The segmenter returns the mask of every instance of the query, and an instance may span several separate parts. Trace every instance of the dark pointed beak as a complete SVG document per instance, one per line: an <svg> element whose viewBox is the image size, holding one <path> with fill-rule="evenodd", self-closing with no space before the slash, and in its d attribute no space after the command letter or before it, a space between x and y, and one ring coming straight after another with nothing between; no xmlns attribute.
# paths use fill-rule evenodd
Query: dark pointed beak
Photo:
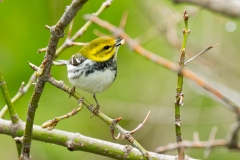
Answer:
<svg viewBox="0 0 240 160"><path fill-rule="evenodd" d="M120 38L116 40L116 47L117 47L124 44L125 40Z"/></svg>

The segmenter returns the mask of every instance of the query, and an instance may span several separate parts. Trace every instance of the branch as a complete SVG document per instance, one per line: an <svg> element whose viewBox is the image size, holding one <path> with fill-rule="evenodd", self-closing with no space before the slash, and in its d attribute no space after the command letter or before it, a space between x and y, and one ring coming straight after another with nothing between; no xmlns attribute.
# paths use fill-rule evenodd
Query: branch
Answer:
<svg viewBox="0 0 240 160"><path fill-rule="evenodd" d="M31 143L32 133L33 126L35 113L42 93L46 82L46 78L49 76L52 64L55 54L57 46L59 40L64 34L64 30L69 23L70 23L77 13L82 7L86 2L88 0L73 0L70 6L66 8L65 12L55 26L50 27L51 37L48 45L46 54L45 58L40 67L42 70L40 73L38 70L39 77L37 82L35 86L34 92L30 101L30 102L27 115L26 124L23 140L23 146L21 155L20 159L23 160L27 160L29 159Z"/></svg>
<svg viewBox="0 0 240 160"><path fill-rule="evenodd" d="M83 99L78 100L82 102L79 102L79 104L78 108L75 108L70 112L62 116L56 117L53 119L46 122L41 125L42 128L47 128L45 129L51 130L55 128L55 127L58 123L59 122L64 119L69 118L74 115L78 113L83 107Z"/></svg>
<svg viewBox="0 0 240 160"><path fill-rule="evenodd" d="M239 1L233 0L214 0L173 0L174 2L178 4L179 3L189 3L197 5L215 12L219 13L235 18L239 18L240 16L240 12L239 7L240 9L240 5Z"/></svg>
<svg viewBox="0 0 240 160"><path fill-rule="evenodd" d="M13 124L17 124L19 121L19 119L16 111L14 107L12 102L11 101L10 94L9 96L8 90L6 84L6 82L4 81L1 69L0 70L0 87L3 94L3 96L7 105L8 111L9 111L12 123Z"/></svg>
<svg viewBox="0 0 240 160"><path fill-rule="evenodd" d="M92 21L88 20L90 21L88 21L74 34L72 38L70 38L70 34L72 29L71 30L71 26L70 26L67 39L66 39L65 43L64 43L57 49L55 57L56 58L67 48L73 45L74 45L74 41L83 35L83 34L92 23ZM91 15L98 16L107 8L111 5L112 1L113 0L105 0L107 1L103 2L101 6L96 13L94 13Z"/></svg>
<svg viewBox="0 0 240 160"><path fill-rule="evenodd" d="M11 102L14 103L22 97L28 90L32 85L33 81L34 83L36 79L36 72L34 72L34 73L30 78L27 84L24 86L25 83L23 81L22 83L17 94L11 99ZM0 118L3 118L7 110L7 106L6 104L0 112Z"/></svg>
<svg viewBox="0 0 240 160"><path fill-rule="evenodd" d="M111 127L111 131L115 129L116 129L125 137L123 138L127 140L131 143L138 149L139 149L142 154L147 157L149 156L148 153L148 151L143 148L132 136L129 131L127 131L117 124L116 120L110 118L106 115L100 111L99 111L97 115L96 116L103 120L106 123ZM76 92L74 91L73 93L72 88L68 87L70 86L65 85L63 81L58 81L53 78L54 77L50 77L46 79L49 83L71 95L71 96L75 98L79 101L80 99L81 105L87 106L86 107L92 112L94 112L94 106L90 104L87 100L83 99L83 97ZM58 121L52 120L43 124L43 127L46 128L53 129L57 122ZM33 64L31 63L29 63L30 67L35 70L39 70L39 68ZM149 115L149 112L148 114L144 121L142 125L144 125L145 122ZM139 129L142 127L136 127ZM65 117L67 116L63 116L61 117ZM60 119L61 121L61 118Z"/></svg>
<svg viewBox="0 0 240 160"><path fill-rule="evenodd" d="M227 135L227 146L232 149L240 149L238 142L238 135L240 128L240 121L238 116L238 120L232 124L232 125Z"/></svg>
<svg viewBox="0 0 240 160"><path fill-rule="evenodd" d="M223 139L214 139L216 132L216 128L213 128L209 136L209 140L207 141L201 141L200 142L199 137L197 132L194 133L194 136L193 141L184 140L181 144L175 143L171 143L167 145L163 146L157 147L155 151L158 153L162 153L168 151L175 150L179 147L181 146L185 148L205 148L207 150L217 147L229 147L228 141ZM235 149L236 149L240 150L240 143L235 143L237 144Z"/></svg>
<svg viewBox="0 0 240 160"><path fill-rule="evenodd" d="M184 147L185 148L204 148L209 147L213 148L218 147L227 147L227 141L223 139L216 139L212 141L211 140L211 144L209 144L209 141L193 141L183 140L181 144L180 145L176 143L169 143L168 145L159 147L156 149L157 154L158 153L162 153L168 151L175 150L180 146ZM238 149L240 149L240 144L238 144Z"/></svg>
<svg viewBox="0 0 240 160"><path fill-rule="evenodd" d="M51 131L46 130L41 128L40 126L34 125L33 128L32 138L35 140L45 142L62 146L67 148L68 150L73 151L84 151L116 159L129 159L133 160L146 159L137 149L127 145L122 145L92 138L82 135L78 133L72 133L55 129ZM0 119L0 133L3 134L20 137L23 135L24 131L25 123L20 121L20 125L16 128L11 125L11 122L6 120ZM161 159L170 160L175 160L175 156L174 156L159 154L153 152L149 152L149 156L150 156L152 160L157 160ZM193 160L195 159L190 158L187 160Z"/></svg>
<svg viewBox="0 0 240 160"><path fill-rule="evenodd" d="M184 11L183 20L184 18L185 27L183 30L183 37L181 51L179 62L179 69L178 73L176 93L175 108L175 125L176 139L178 144L181 144L182 140L181 125L181 118L180 109L183 104L184 94L182 93L183 83L183 75L181 71L183 70L184 66L186 49L186 45L188 36L190 34L190 30L188 30L188 15L186 11ZM184 153L184 149L181 145L178 149L178 158L179 160L183 160L185 155Z"/></svg>
<svg viewBox="0 0 240 160"><path fill-rule="evenodd" d="M219 46L219 44L213 46L213 44L210 45L205 49L199 53L188 60L184 62L184 66L185 65L198 57L204 53L217 46Z"/></svg>
<svg viewBox="0 0 240 160"><path fill-rule="evenodd" d="M174 64L174 63L155 54L145 49L137 42L121 29L109 23L94 16L91 16L87 15L86 18L89 19L100 26L108 30L114 34L115 36L123 38L132 50L151 61L167 68L175 72L179 72L179 68L178 65ZM220 100L225 103L223 103L223 104L232 110L237 114L240 115L240 107L238 106L232 101L226 97L218 91L205 82L195 74L191 71L187 69L182 69L182 74L186 77L195 82L203 88L214 95Z"/></svg>

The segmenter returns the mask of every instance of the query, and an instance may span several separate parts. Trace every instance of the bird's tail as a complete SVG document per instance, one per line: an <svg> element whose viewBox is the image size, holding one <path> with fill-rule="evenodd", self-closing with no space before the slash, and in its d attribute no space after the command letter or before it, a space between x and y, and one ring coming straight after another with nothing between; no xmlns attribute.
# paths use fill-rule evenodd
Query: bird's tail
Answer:
<svg viewBox="0 0 240 160"><path fill-rule="evenodd" d="M61 66L62 65L68 65L69 63L69 61L65 60L56 60L58 61L53 61L53 65Z"/></svg>

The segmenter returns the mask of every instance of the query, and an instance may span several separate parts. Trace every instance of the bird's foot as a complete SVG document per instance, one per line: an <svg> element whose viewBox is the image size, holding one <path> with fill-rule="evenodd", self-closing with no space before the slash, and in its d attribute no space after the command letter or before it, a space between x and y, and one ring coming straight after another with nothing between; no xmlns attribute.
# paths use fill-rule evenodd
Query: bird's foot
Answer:
<svg viewBox="0 0 240 160"><path fill-rule="evenodd" d="M91 108L91 110L93 114L90 118L94 117L92 116L97 116L99 112L100 105L97 103L96 106L91 105L92 110Z"/></svg>
<svg viewBox="0 0 240 160"><path fill-rule="evenodd" d="M73 86L70 91L69 96L69 98L72 96L75 91L75 86Z"/></svg>

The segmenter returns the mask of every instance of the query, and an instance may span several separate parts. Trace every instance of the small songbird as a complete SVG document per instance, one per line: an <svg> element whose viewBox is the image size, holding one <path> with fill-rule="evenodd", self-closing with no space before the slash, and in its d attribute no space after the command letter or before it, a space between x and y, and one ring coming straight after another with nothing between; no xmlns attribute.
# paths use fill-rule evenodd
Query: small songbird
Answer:
<svg viewBox="0 0 240 160"><path fill-rule="evenodd" d="M124 44L124 39L115 39L107 36L103 36L92 41L81 48L80 51L72 56L69 61L63 60L59 60L53 63L59 65L67 65L68 78L71 84L74 86L73 89L76 87L93 94L96 104L96 108L94 112L96 114L98 111L100 106L96 98L95 94L102 92L109 88L114 81L116 77L117 73L117 55L118 49L120 45Z"/></svg>

